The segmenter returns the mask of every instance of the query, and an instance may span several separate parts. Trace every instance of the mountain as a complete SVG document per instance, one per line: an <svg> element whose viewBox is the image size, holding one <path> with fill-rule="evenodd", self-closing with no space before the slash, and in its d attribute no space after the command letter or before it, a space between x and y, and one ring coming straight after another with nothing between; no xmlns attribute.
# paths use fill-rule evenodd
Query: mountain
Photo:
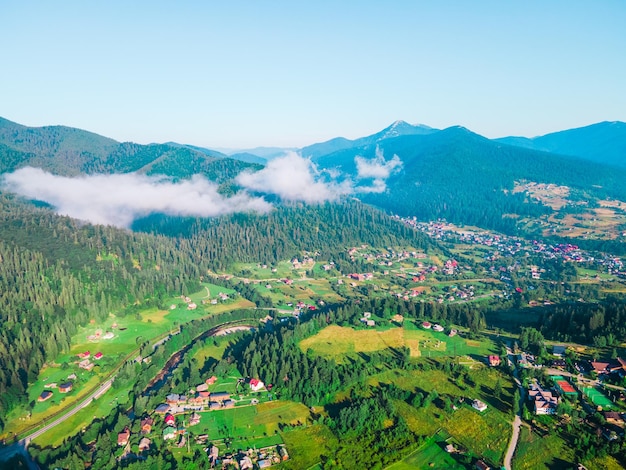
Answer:
<svg viewBox="0 0 626 470"><path fill-rule="evenodd" d="M301 154L306 157L310 157L314 159L318 157L342 150L370 145L386 139L407 135L427 135L438 131L425 125L412 125L404 121L398 120L379 132L372 135L353 140L349 140L342 137L335 138L325 142L311 145L301 149Z"/></svg>
<svg viewBox="0 0 626 470"><path fill-rule="evenodd" d="M626 168L626 122L602 122L579 128L552 133L533 138L517 137L506 137L494 140L498 142L521 147L584 158L596 162Z"/></svg>
<svg viewBox="0 0 626 470"><path fill-rule="evenodd" d="M441 218L460 223L482 226L511 233L517 230L516 223L517 217L534 217L551 212L550 208L532 200L522 193L512 193L515 182L523 180L566 185L581 193L600 198L609 196L625 200L626 192L622 182L626 176L626 171L588 161L577 157L562 156L492 141L459 126L420 135L406 135L385 139L362 146L342 150L314 158L315 163L322 169L337 169L349 175L358 183L367 184L368 180L360 180L355 160L357 156L373 160L380 151L388 161L396 154L403 165L391 173L386 182L386 190L380 193L370 192L361 195L362 200L397 214L429 220Z"/></svg>
<svg viewBox="0 0 626 470"><path fill-rule="evenodd" d="M249 149L221 149L224 153L231 157L235 154L249 154L254 155L263 159L267 161L277 157L279 157L289 152L296 152L300 149L293 147L256 147Z"/></svg>
<svg viewBox="0 0 626 470"><path fill-rule="evenodd" d="M257 155L251 153L245 152L236 153L229 155L229 158L242 161L244 162L266 165L268 160Z"/></svg>
<svg viewBox="0 0 626 470"><path fill-rule="evenodd" d="M139 173L168 175L174 178L186 178L199 173L219 182L228 181L245 168L261 168L257 165L232 159L221 153L212 150L176 143L142 145L130 142L121 143L88 131L62 126L28 127L0 118L0 172L12 171L23 166L35 166L59 175L74 176L81 174L139 172Z"/></svg>

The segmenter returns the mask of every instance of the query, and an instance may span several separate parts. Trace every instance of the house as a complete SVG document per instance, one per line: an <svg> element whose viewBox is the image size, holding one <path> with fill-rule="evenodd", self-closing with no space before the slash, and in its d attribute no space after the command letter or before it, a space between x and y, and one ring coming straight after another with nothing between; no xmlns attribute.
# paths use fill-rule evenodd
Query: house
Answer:
<svg viewBox="0 0 626 470"><path fill-rule="evenodd" d="M59 387L59 392L62 393L67 393L71 391L72 389L73 384L70 382L66 382L68 383L61 384Z"/></svg>
<svg viewBox="0 0 626 470"><path fill-rule="evenodd" d="M83 361L79 362L78 367L88 371L93 370L94 364L89 361L88 359L84 359Z"/></svg>
<svg viewBox="0 0 626 470"><path fill-rule="evenodd" d="M48 390L44 390L38 398L38 401L41 402L45 401L49 399L53 396L53 392Z"/></svg>
<svg viewBox="0 0 626 470"><path fill-rule="evenodd" d="M430 322L426 321L425 321L422 323L422 327L425 329L430 329L432 326Z"/></svg>
<svg viewBox="0 0 626 470"><path fill-rule="evenodd" d="M114 337L114 333L112 332L107 332L101 337L106 340L111 339Z"/></svg>
<svg viewBox="0 0 626 470"><path fill-rule="evenodd" d="M196 390L197 392L206 391L208 390L208 385L205 383L196 386Z"/></svg>
<svg viewBox="0 0 626 470"><path fill-rule="evenodd" d="M164 419L165 424L168 426L175 426L176 422L176 420L174 416L170 414L167 414Z"/></svg>
<svg viewBox="0 0 626 470"><path fill-rule="evenodd" d="M221 407L221 403L212 401L209 404L209 409L212 410L220 409Z"/></svg>
<svg viewBox="0 0 626 470"><path fill-rule="evenodd" d="M250 388L253 392L257 392L265 387L264 383L258 379L254 378L252 378L249 383L250 387Z"/></svg>
<svg viewBox="0 0 626 470"><path fill-rule="evenodd" d="M174 404L178 404L178 403L180 399L180 395L178 394L173 393L166 396L166 402L171 405Z"/></svg>
<svg viewBox="0 0 626 470"><path fill-rule="evenodd" d="M235 406L235 402L231 399L226 399L228 400L224 400L223 404L224 408L232 408Z"/></svg>
<svg viewBox="0 0 626 470"><path fill-rule="evenodd" d="M260 469L270 467L272 464L271 460L267 459L263 459L265 460L259 460L257 463Z"/></svg>
<svg viewBox="0 0 626 470"><path fill-rule="evenodd" d="M117 440L118 446L125 446L127 445L130 438L130 430L126 427L123 432L118 433L118 437Z"/></svg>
<svg viewBox="0 0 626 470"><path fill-rule="evenodd" d="M100 352L97 352L94 356L94 360L100 360L103 356L104 355Z"/></svg>
<svg viewBox="0 0 626 470"><path fill-rule="evenodd" d="M529 400L534 401L534 410L536 415L549 414L555 414L558 403L558 399L551 392L544 390L537 384L533 384L529 390L528 393Z"/></svg>
<svg viewBox="0 0 626 470"><path fill-rule="evenodd" d="M222 402L230 398L230 394L227 392L215 392L210 394L210 399L213 401Z"/></svg>
<svg viewBox="0 0 626 470"><path fill-rule="evenodd" d="M84 351L86 352L79 353L78 356L81 359L86 359L90 357L90 351Z"/></svg>
<svg viewBox="0 0 626 470"><path fill-rule="evenodd" d="M501 360L499 356L497 355L489 355L488 358L488 362L491 367L495 367L500 366L501 362Z"/></svg>
<svg viewBox="0 0 626 470"><path fill-rule="evenodd" d="M432 326L432 329L437 332L443 332L445 328L438 324L436 324Z"/></svg>
<svg viewBox="0 0 626 470"><path fill-rule="evenodd" d="M474 399L472 403L472 407L480 412L482 412L486 410L487 409L487 405L483 402L477 399Z"/></svg>
<svg viewBox="0 0 626 470"><path fill-rule="evenodd" d="M478 460L475 465L475 468L478 470L491 470L491 468L487 463L482 460Z"/></svg>
<svg viewBox="0 0 626 470"><path fill-rule="evenodd" d="M282 461L285 461L289 459L289 455L287 451L286 447L282 446L279 450L279 454L281 458Z"/></svg>
<svg viewBox="0 0 626 470"><path fill-rule="evenodd" d="M619 412L611 411L605 411L602 413L607 423L615 425L620 427L624 427L625 423L624 417Z"/></svg>
<svg viewBox="0 0 626 470"><path fill-rule="evenodd" d="M149 417L147 417L141 420L141 432L145 434L146 434L150 433L154 422L153 418Z"/></svg>
<svg viewBox="0 0 626 470"><path fill-rule="evenodd" d="M175 438L177 433L176 428L175 428L171 426L167 426L163 431L163 439L166 440L170 440Z"/></svg>
<svg viewBox="0 0 626 470"><path fill-rule="evenodd" d="M201 416L197 413L194 412L190 417L189 422L189 426L193 426L199 424L201 419Z"/></svg>
<svg viewBox="0 0 626 470"><path fill-rule="evenodd" d="M596 372L598 375L603 374L607 374L609 371L609 365L611 365L607 362L603 362L594 361L590 362L594 372Z"/></svg>
<svg viewBox="0 0 626 470"><path fill-rule="evenodd" d="M140 452L141 452L149 450L151 444L151 440L146 437L145 437L140 440L138 448Z"/></svg>
<svg viewBox="0 0 626 470"><path fill-rule="evenodd" d="M457 334L457 330L455 329L451 329L448 335L449 337L453 337Z"/></svg>
<svg viewBox="0 0 626 470"><path fill-rule="evenodd" d="M213 376L211 377L205 381L206 385L212 385L217 381L217 377L215 376Z"/></svg>
<svg viewBox="0 0 626 470"><path fill-rule="evenodd" d="M161 404L157 406L155 410L155 413L159 414L163 414L167 413L170 409L171 408L170 405L166 404Z"/></svg>
<svg viewBox="0 0 626 470"><path fill-rule="evenodd" d="M197 308L197 304L192 302L188 304L187 309L190 310L195 310Z"/></svg>

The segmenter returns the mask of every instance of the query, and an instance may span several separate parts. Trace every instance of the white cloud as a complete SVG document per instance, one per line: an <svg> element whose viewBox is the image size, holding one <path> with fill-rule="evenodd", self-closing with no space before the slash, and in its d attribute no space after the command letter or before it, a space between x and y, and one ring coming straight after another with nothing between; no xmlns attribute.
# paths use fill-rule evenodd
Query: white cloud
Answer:
<svg viewBox="0 0 626 470"><path fill-rule="evenodd" d="M171 215L209 217L238 212L247 212L251 211L263 213L270 211L273 206L262 198L254 197L242 192L228 198L218 194L216 185L200 176L195 176L190 180L175 183L161 178L135 174L92 175L72 178L53 175L40 169L27 167L4 175L2 185L5 189L31 199L44 201L55 207L58 213L97 224L107 224L122 227L129 227L135 219L153 213L162 213Z"/></svg>
<svg viewBox="0 0 626 470"><path fill-rule="evenodd" d="M371 178L385 180L395 171L402 167L402 162L396 154L388 161L386 161L382 152L378 147L376 150L376 156L372 159L367 159L359 156L355 157L355 162L357 170L357 178L362 179Z"/></svg>
<svg viewBox="0 0 626 470"><path fill-rule="evenodd" d="M289 152L284 156L273 159L262 170L255 172L244 172L237 176L236 182L247 189L267 194L274 194L287 201L300 201L308 203L315 203L336 200L339 196L353 192L351 182L345 182L340 184L333 181L324 181L323 176L309 159L303 157L294 152Z"/></svg>

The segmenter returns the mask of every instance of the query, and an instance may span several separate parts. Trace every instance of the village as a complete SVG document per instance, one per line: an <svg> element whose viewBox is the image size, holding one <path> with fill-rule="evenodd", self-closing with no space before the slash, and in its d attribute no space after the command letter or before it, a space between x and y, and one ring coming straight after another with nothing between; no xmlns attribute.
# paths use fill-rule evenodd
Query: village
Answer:
<svg viewBox="0 0 626 470"><path fill-rule="evenodd" d="M236 468L242 470L267 468L289 459L287 447L283 444L237 449L231 448L228 439L223 436L209 435L201 424L206 413L219 413L225 410L240 410L258 405L263 400L271 399L269 392L272 387L255 378L238 379L236 387L237 392L233 394L223 391L208 391L219 382L217 376L212 376L183 394L172 393L166 396L165 402L159 405L150 413L141 418L140 430L135 438L128 427L117 435L117 446L123 450L118 459L142 459L154 448L156 438L174 449L189 449L191 445L200 446L205 452L210 468ZM194 428L200 428L199 432L194 432ZM265 392L263 398L260 392Z"/></svg>

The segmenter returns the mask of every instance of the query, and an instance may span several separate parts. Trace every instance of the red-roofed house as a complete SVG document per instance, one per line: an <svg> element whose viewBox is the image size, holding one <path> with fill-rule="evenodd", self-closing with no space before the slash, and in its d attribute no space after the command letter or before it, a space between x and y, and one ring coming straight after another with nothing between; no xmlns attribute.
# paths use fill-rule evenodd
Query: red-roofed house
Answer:
<svg viewBox="0 0 626 470"><path fill-rule="evenodd" d="M167 426L175 426L176 422L175 418L173 415L169 414L168 413L165 417L164 421Z"/></svg>
<svg viewBox="0 0 626 470"><path fill-rule="evenodd" d="M490 366L495 367L499 366L501 364L501 360L499 356L497 355L489 355L488 357L488 361Z"/></svg>
<svg viewBox="0 0 626 470"><path fill-rule="evenodd" d="M90 351L86 351L81 353L80 354L79 352L78 357L82 359L86 359L90 357Z"/></svg>
<svg viewBox="0 0 626 470"><path fill-rule="evenodd" d="M97 352L94 356L94 360L98 360L102 358L103 356L104 355L100 352Z"/></svg>
<svg viewBox="0 0 626 470"><path fill-rule="evenodd" d="M118 434L118 439L117 441L119 446L123 446L127 445L130 437L130 431L127 427L124 431Z"/></svg>
<svg viewBox="0 0 626 470"><path fill-rule="evenodd" d="M254 378L252 378L249 383L251 390L255 392L261 390L265 386L263 382L258 379Z"/></svg>

